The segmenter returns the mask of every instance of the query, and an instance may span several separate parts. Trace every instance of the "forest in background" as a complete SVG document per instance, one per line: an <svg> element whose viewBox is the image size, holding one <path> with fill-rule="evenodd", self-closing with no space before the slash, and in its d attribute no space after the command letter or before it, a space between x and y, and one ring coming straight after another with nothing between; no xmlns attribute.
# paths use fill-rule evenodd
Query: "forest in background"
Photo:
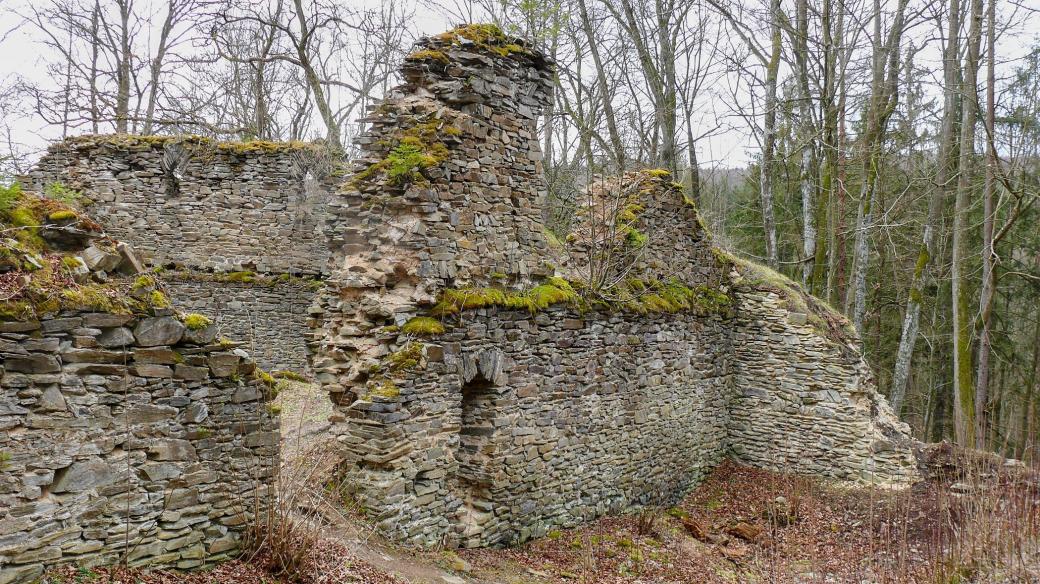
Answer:
<svg viewBox="0 0 1040 584"><path fill-rule="evenodd" d="M667 168L679 177L719 242L742 255L773 266L847 314L860 334L883 391L922 440L949 439L1033 461L1040 452L1037 417L1040 412L1040 236L1036 201L1040 190L1040 52L1037 7L1017 0L435 0L427 2L365 2L326 0L48 0L5 7L0 49L31 38L40 71L0 79L0 181L27 170L37 152L18 130L20 119L35 119L53 138L84 133L197 134L227 139L320 140L349 159L366 111L398 81L395 69L426 21L491 22L532 41L558 64L554 102L541 125L553 231L564 232L575 200L593 175L616 176L631 168ZM708 143L733 132L749 136L751 165L737 169L705 153Z"/></svg>

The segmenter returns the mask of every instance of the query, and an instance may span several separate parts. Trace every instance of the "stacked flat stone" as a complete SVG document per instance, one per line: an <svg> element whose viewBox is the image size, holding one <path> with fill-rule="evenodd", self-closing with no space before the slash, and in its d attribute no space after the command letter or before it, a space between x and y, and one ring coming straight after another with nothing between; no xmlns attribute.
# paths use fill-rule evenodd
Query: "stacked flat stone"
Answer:
<svg viewBox="0 0 1040 584"><path fill-rule="evenodd" d="M664 282L676 280L688 286L705 286L716 289L728 283L728 269L724 269L712 247L711 237L702 225L694 204L685 197L681 185L674 182L670 173L660 169L646 169L592 181L584 196L578 196L575 223L559 247L551 249L558 266L567 277L585 282L595 279L610 281L622 280L627 276ZM634 229L644 240L635 245L627 236L628 229Z"/></svg>
<svg viewBox="0 0 1040 584"><path fill-rule="evenodd" d="M397 347L373 336L378 327L401 324L434 302L440 289L502 281L516 290L552 273L542 231L540 202L545 195L535 117L551 99L552 68L546 59L519 39L494 38L480 43L454 32L420 41L401 69L407 84L397 87L369 118L369 132L357 140L363 154L357 165L358 173L328 202L326 230L330 251L327 292L314 307L314 325L321 328L313 344L315 372L337 402L352 403L372 362ZM360 181L367 170L383 161L408 137L445 148L446 158L424 170L407 184L395 184L378 171ZM491 50L509 51L504 56Z"/></svg>
<svg viewBox="0 0 1040 584"><path fill-rule="evenodd" d="M908 483L917 477L916 459L910 446L910 428L899 420L878 390L874 376L855 343L827 337L808 322L805 313L789 310L789 301L772 288L751 285L739 287L741 307L731 333L732 342L731 369L734 375L728 428L731 450L735 459L763 468L819 475L861 482Z"/></svg>
<svg viewBox="0 0 1040 584"><path fill-rule="evenodd" d="M260 366L269 370L287 370L297 372L310 371L307 349L309 309L315 295L314 287L293 281L260 284L184 278L182 274L165 275L164 282L174 306L184 312L193 312L211 315L220 337L238 340Z"/></svg>
<svg viewBox="0 0 1040 584"><path fill-rule="evenodd" d="M289 274L320 279L327 262L327 243L322 232L325 202L339 180L333 171L339 162L318 145L299 143L240 142L220 143L192 136L144 136L110 135L74 137L54 144L22 182L27 189L43 193L54 182L79 191L90 201L89 212L115 237L131 243L149 266L176 266L189 273L249 271L269 275ZM221 335L256 342L258 361L264 368L304 370L307 362L305 337L301 332L314 292L291 284L255 287L187 277L170 279L177 308L220 316Z"/></svg>
<svg viewBox="0 0 1040 584"><path fill-rule="evenodd" d="M433 303L447 291L492 288L505 295L545 282L562 256L559 275L580 280L593 249L548 250L540 221L544 192L534 120L549 97L551 65L536 51L487 27L462 27L418 43L402 69L406 82L372 113L355 174L328 204L329 280L315 307L315 370L336 404L335 427L356 497L381 531L393 538L421 545L476 546L512 544L635 505L674 503L728 453L749 464L844 479L903 484L916 477L907 426L897 423L879 395L856 347L819 330L787 300L742 276L713 245L678 187L661 172L630 175L642 205L633 226L648 237L615 275L704 287L729 296L737 310L639 314L600 307L584 313L562 304L534 312L497 306L466 309L424 332L407 327L413 317L430 316Z"/></svg>
<svg viewBox="0 0 1040 584"><path fill-rule="evenodd" d="M160 565L188 569L220 561L234 554L257 505L265 506L278 461L278 425L265 406L265 388L253 378L255 366L244 351L213 343L214 327L190 330L168 311L158 310L154 316L67 312L35 322L0 322L0 447L3 471L0 475L0 583L35 582L47 566L72 562L88 566L126 561L131 565Z"/></svg>

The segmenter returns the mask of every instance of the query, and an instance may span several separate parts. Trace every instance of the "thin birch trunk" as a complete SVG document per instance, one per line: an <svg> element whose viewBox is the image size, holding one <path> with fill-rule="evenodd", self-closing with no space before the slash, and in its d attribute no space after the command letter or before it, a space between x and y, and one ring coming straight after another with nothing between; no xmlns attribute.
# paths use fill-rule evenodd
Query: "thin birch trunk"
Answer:
<svg viewBox="0 0 1040 584"><path fill-rule="evenodd" d="M890 399L893 409L898 413L902 405L909 379L910 367L917 338L923 291L930 280L936 254L936 236L942 205L949 191L949 185L952 175L956 133L956 120L960 107L960 102L958 89L960 10L953 5L959 0L951 0L951 11L948 21L947 44L944 51L944 108L942 120L936 175L936 183L933 187L929 202L929 209L910 287L893 377Z"/></svg>
<svg viewBox="0 0 1040 584"><path fill-rule="evenodd" d="M796 7L796 26L794 42L798 79L799 95L799 115L801 119L801 138L800 187L802 203L803 235L802 264L802 283L806 290L811 290L814 269L816 264L817 232L817 216L816 212L814 175L815 129L811 114L811 94L809 86L808 61L808 19L807 0L798 0Z"/></svg>
<svg viewBox="0 0 1040 584"><path fill-rule="evenodd" d="M771 0L770 7L771 35L771 51L769 60L766 64L765 103L762 153L759 181L764 231L766 239L766 255L768 264L775 269L779 268L779 258L774 209L773 184L774 158L777 134L776 126L777 84L781 52L780 0Z"/></svg>

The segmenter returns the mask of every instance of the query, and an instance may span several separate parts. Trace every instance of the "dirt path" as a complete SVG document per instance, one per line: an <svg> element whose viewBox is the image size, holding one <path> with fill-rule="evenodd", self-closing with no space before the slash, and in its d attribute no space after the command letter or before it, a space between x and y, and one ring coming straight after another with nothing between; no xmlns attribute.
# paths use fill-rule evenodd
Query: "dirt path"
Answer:
<svg viewBox="0 0 1040 584"><path fill-rule="evenodd" d="M477 575L470 573L471 565L452 552L417 552L389 542L374 532L370 526L347 511L340 509L323 513L329 526L329 537L345 546L359 560L409 583L420 584L453 584L533 582L485 574ZM320 450L322 441L327 440L329 424L327 420L333 409L327 396L316 384L282 379L279 383L279 393L275 403L281 410L282 448L283 460L291 462L295 457L312 456Z"/></svg>

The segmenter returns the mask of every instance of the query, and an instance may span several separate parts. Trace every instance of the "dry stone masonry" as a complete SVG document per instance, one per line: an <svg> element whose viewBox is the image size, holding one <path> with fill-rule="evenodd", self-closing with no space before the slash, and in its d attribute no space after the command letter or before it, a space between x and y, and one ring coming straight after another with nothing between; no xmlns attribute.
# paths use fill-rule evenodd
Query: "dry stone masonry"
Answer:
<svg viewBox="0 0 1040 584"><path fill-rule="evenodd" d="M85 194L91 215L104 224L109 235L132 243L148 265L177 267L178 271L165 277L178 291L172 296L180 309L222 315L220 335L238 339L264 339L265 350L255 355L261 365L270 369L299 369L307 364L305 341L301 331L314 290L300 279L315 281L322 277L327 260L327 245L322 231L326 200L338 181L335 160L318 144L261 142L224 143L193 136L115 136L80 136L54 144L23 182L30 189L43 193L56 184Z"/></svg>
<svg viewBox="0 0 1040 584"><path fill-rule="evenodd" d="M167 287L144 267L130 244L113 239L73 201L54 190L55 198L15 188L5 189L5 204L0 210L0 258L0 440L0 584L37 582L47 568L63 562L87 566L120 562L194 568L238 554L244 533L257 513L268 510L278 463L279 432L277 415L267 407L276 385L236 343L218 338L218 326L205 315L178 312L171 307Z"/></svg>
<svg viewBox="0 0 1040 584"><path fill-rule="evenodd" d="M357 499L384 534L420 545L474 546L512 544L635 505L675 502L726 454L753 465L846 479L900 484L916 475L907 427L897 422L877 390L843 319L778 274L738 261L713 246L694 209L665 171L642 171L592 185L572 234L548 236L541 225L544 192L536 119L550 97L552 66L540 52L488 25L468 25L419 42L402 67L404 82L373 112L354 173L328 203L329 266L326 287L315 306L314 370L337 406L333 419Z"/></svg>
<svg viewBox="0 0 1040 584"><path fill-rule="evenodd" d="M0 322L0 410L2 473L0 477L0 582L32 582L50 565L71 562L83 565L113 564L125 559L132 565L149 564L193 568L223 560L238 551L242 532L258 501L264 501L278 461L278 424L265 407L266 386L253 379L255 365L242 350L214 343L214 327L190 331L177 317L159 312L159 316L138 316L105 312L69 313L36 321Z"/></svg>

